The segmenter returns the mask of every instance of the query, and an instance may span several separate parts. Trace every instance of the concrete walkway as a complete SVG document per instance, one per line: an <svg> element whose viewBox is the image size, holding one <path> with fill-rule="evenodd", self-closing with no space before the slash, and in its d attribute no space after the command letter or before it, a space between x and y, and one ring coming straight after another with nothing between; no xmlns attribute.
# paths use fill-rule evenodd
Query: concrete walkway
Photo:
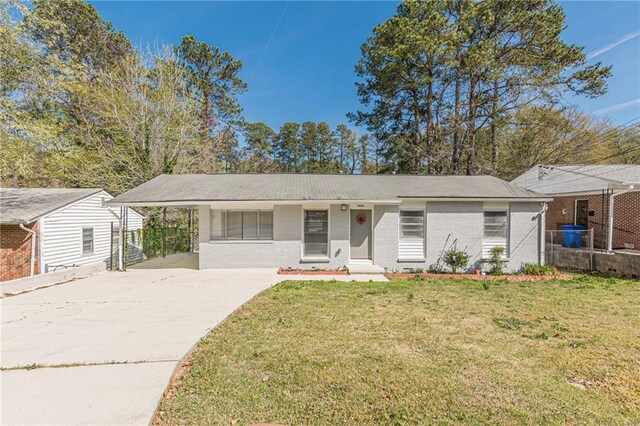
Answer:
<svg viewBox="0 0 640 426"><path fill-rule="evenodd" d="M1 332L0 385L0 424L64 424L117 425L148 424L177 363L205 334L241 305L263 290L283 280L310 279L336 279L342 281L387 280L380 276L278 276L275 269L216 270L197 271L197 257L179 255L146 262L123 272L104 272L91 277L0 300Z"/></svg>
<svg viewBox="0 0 640 426"><path fill-rule="evenodd" d="M211 329L237 308L259 292L281 280L274 269L220 270L201 271L183 268L131 269L126 272L104 272L92 277L0 300L2 328L0 365L5 370L0 373L0 424L59 424L124 425L148 423L178 361Z"/></svg>

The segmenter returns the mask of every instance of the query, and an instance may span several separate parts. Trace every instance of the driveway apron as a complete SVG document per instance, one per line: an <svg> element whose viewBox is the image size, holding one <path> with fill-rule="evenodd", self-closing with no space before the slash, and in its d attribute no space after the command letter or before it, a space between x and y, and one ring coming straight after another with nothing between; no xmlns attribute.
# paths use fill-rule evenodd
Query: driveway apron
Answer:
<svg viewBox="0 0 640 426"><path fill-rule="evenodd" d="M280 280L274 269L200 270L176 267L147 269L143 267L125 272L104 272L88 278L0 300L1 322L0 423L4 425L19 424L82 424L101 425L148 424L177 363L207 332L252 297Z"/></svg>

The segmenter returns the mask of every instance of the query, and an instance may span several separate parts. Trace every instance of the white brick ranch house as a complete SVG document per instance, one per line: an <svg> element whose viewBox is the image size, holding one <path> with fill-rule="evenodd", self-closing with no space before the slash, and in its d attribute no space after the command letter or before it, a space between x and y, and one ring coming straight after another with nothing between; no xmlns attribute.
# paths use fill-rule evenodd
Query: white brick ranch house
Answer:
<svg viewBox="0 0 640 426"><path fill-rule="evenodd" d="M245 268L250 267L337 268L342 266L371 265L372 269L404 270L408 268L428 269L438 262L442 252L456 240L458 248L465 249L471 256L469 271L482 267L491 247L502 246L506 249L507 269L517 271L523 263L540 263L543 244L544 205L552 199L489 176L356 175L271 174L219 174L215 175L161 175L109 201L112 206L158 206L197 209L199 218L199 268Z"/></svg>

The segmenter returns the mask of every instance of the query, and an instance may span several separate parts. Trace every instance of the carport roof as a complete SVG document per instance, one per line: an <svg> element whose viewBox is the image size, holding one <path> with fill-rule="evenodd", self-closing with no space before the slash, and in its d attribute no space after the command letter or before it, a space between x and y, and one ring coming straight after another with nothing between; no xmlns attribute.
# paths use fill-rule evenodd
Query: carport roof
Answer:
<svg viewBox="0 0 640 426"><path fill-rule="evenodd" d="M80 189L60 188L0 188L0 223L5 224L9 224L30 223L39 218L53 211L79 200L102 191L100 188L84 188Z"/></svg>
<svg viewBox="0 0 640 426"><path fill-rule="evenodd" d="M617 164L567 165L557 164L545 165L541 164L533 167L513 180L512 182L522 188L550 195L557 195L581 193L598 192L609 189L623 189L630 188L636 190L640 187L640 164Z"/></svg>
<svg viewBox="0 0 640 426"><path fill-rule="evenodd" d="M161 175L107 202L113 205L186 205L214 201L397 201L404 198L519 199L549 199L544 196L491 176L436 176L414 175L330 175L308 174L217 174L213 175Z"/></svg>

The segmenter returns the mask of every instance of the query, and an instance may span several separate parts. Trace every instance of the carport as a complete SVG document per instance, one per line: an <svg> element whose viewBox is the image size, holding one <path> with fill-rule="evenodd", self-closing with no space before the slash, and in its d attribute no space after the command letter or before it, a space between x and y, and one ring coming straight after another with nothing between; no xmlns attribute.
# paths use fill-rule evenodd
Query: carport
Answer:
<svg viewBox="0 0 640 426"><path fill-rule="evenodd" d="M178 262L187 262L187 258L191 259L188 263L194 268L198 269L197 256L198 240L196 230L196 224L198 220L196 215L197 207L189 204L172 204L152 202L128 202L124 203L107 201L106 206L119 208L126 213L127 207L134 208L161 208L161 214L162 218L161 227L153 229L147 227L143 229L144 233L141 238L150 238L151 233L155 236L160 233L159 243L160 247L156 250L159 258L165 259L169 256L177 254L174 250L170 249L169 239L175 238L175 231L181 228L173 228L168 226L167 209L181 209L188 211L188 248L187 253L191 253L191 256L176 257L162 262L158 260L156 256L145 254L145 267L149 268L151 264L161 268L165 265L169 267L178 266ZM110 267L111 270L117 269L122 271L137 263L128 258L133 236L129 232L128 214L123 214L119 222L118 231L115 237L117 241L112 241L112 246L118 247L114 252L118 259L112 259L110 265L117 264L116 268ZM150 263L151 259L156 261ZM174 236L170 235L174 231Z"/></svg>

